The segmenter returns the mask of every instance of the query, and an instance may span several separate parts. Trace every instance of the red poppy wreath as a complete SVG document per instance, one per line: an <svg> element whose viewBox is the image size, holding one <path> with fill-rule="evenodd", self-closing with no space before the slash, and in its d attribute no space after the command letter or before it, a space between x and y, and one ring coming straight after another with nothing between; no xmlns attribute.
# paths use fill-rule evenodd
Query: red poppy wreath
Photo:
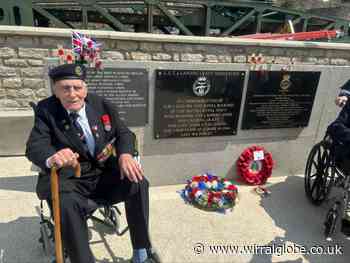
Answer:
<svg viewBox="0 0 350 263"><path fill-rule="evenodd" d="M260 185L264 184L271 175L274 162L272 158L272 154L266 151L263 147L254 145L249 147L244 150L240 156L237 161L237 172L243 179L243 180L249 184L256 185Z"/></svg>

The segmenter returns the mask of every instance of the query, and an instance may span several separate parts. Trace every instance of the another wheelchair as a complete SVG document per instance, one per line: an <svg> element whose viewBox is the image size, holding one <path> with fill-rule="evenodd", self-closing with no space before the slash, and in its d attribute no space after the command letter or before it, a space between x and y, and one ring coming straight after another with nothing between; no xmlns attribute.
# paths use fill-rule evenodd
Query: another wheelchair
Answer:
<svg viewBox="0 0 350 263"><path fill-rule="evenodd" d="M340 187L342 190L342 198L338 197L328 212L324 224L324 233L327 240L332 240L332 235L334 234L339 221L339 218L342 219L344 214L344 209L348 202L350 190L350 167L345 163L350 162L350 160L346 160L339 154L340 150L344 145L330 136L327 132L322 141L314 145L309 154L306 165L305 172L305 189L306 195L313 205L321 205L328 197L333 187ZM348 228L345 229L342 223L342 232L349 237L350 233Z"/></svg>

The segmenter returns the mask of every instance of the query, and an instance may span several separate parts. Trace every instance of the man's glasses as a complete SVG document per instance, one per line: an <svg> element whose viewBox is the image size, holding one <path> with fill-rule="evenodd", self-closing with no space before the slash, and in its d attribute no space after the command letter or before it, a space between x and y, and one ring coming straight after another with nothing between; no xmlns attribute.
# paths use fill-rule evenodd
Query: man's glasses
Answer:
<svg viewBox="0 0 350 263"><path fill-rule="evenodd" d="M59 89L63 91L64 93L68 93L72 91L70 90L76 91L74 92L79 92L84 89L84 86L67 85L66 85L62 86L59 86Z"/></svg>

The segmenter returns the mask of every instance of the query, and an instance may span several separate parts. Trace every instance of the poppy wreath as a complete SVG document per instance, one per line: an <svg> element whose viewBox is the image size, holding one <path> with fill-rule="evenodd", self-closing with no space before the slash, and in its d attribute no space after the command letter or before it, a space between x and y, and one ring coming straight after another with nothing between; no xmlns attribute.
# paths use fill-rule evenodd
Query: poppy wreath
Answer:
<svg viewBox="0 0 350 263"><path fill-rule="evenodd" d="M224 211L233 207L235 203L237 197L238 191L237 187L228 179L222 179L217 176L206 173L201 175L193 176L191 181L190 179L182 192L183 198L188 202L195 206L205 210L214 211Z"/></svg>
<svg viewBox="0 0 350 263"><path fill-rule="evenodd" d="M249 147L244 150L240 156L237 161L237 172L243 179L246 183L253 185L260 185L264 184L271 175L274 162L272 158L272 154L266 151L264 147L260 146L252 145L254 146Z"/></svg>

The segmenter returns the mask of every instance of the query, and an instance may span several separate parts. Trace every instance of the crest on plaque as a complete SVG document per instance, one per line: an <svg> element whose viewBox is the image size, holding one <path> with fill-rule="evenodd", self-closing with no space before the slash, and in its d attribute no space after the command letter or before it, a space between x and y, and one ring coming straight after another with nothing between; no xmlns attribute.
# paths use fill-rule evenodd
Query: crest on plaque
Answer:
<svg viewBox="0 0 350 263"><path fill-rule="evenodd" d="M210 85L211 87L209 80L204 76L199 76L195 81L193 84L193 91L195 95L201 97L207 95L210 90Z"/></svg>
<svg viewBox="0 0 350 263"><path fill-rule="evenodd" d="M280 87L282 91L288 91L289 87L293 84L292 83L290 79L291 75L290 77L290 74L283 74L282 79L280 83Z"/></svg>

